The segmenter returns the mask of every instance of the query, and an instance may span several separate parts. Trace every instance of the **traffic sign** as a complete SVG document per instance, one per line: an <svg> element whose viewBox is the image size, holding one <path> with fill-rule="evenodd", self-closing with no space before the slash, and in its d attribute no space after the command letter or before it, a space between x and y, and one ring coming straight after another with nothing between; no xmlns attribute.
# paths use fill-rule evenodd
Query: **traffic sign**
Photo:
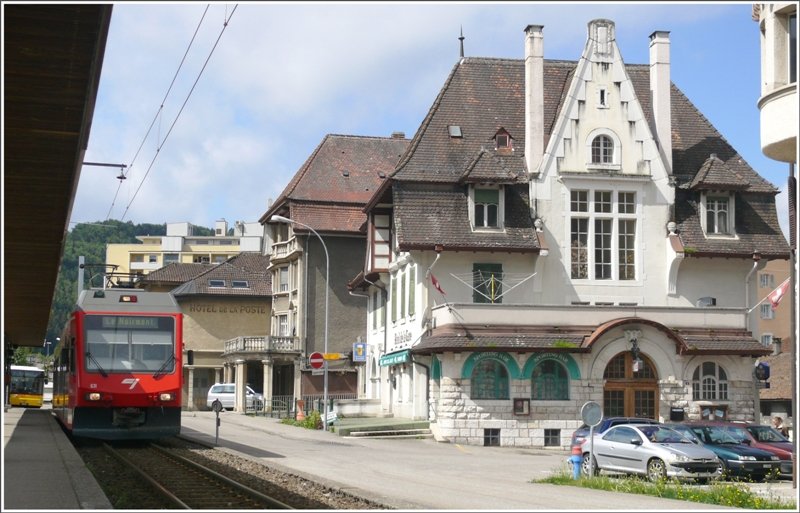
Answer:
<svg viewBox="0 0 800 513"><path fill-rule="evenodd" d="M309 357L309 364L312 368L317 369L322 368L324 361L323 354L319 352L313 352Z"/></svg>

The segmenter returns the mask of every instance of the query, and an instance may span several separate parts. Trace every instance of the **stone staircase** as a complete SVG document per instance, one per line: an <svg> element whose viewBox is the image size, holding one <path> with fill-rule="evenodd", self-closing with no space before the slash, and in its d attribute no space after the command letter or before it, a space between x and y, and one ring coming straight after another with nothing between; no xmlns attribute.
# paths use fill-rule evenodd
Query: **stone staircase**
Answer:
<svg viewBox="0 0 800 513"><path fill-rule="evenodd" d="M353 438L368 438L375 439L398 438L413 438L417 439L430 438L434 437L430 427L429 422L419 421L420 422L394 423L367 425L338 426L336 430L339 436Z"/></svg>

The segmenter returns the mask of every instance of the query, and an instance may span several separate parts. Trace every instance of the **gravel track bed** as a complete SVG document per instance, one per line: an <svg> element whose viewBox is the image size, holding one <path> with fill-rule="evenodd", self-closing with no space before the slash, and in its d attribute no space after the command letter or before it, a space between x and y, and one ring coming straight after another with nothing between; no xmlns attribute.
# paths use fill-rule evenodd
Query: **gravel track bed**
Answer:
<svg viewBox="0 0 800 513"><path fill-rule="evenodd" d="M290 473L284 472L230 453L190 442L179 438L159 441L162 446L177 449L178 454L197 462L265 494L273 497L297 509L393 509ZM116 509L166 509L174 506L161 503L135 473L121 470L121 465L103 449L93 444L85 444L76 448Z"/></svg>

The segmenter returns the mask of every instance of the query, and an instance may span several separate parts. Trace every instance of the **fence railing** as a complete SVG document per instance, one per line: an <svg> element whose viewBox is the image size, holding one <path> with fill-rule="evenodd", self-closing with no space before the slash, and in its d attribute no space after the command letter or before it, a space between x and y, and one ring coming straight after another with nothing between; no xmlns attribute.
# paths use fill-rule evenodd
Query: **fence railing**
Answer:
<svg viewBox="0 0 800 513"><path fill-rule="evenodd" d="M256 415L263 415L275 418L294 418L297 414L297 405L293 395L277 395L272 397L271 400L267 400L267 404L263 411L255 411ZM303 411L306 416L315 410L321 413L324 411L324 394L302 395L303 405ZM329 412L333 411L335 401L339 400L354 399L358 398L356 393L340 393L338 394L328 394Z"/></svg>

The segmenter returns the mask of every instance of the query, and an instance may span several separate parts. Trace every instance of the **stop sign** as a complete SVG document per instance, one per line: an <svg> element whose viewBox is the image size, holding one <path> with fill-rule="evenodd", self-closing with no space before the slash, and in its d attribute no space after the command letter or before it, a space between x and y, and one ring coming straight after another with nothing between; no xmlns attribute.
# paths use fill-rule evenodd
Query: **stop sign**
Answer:
<svg viewBox="0 0 800 513"><path fill-rule="evenodd" d="M317 369L322 368L324 363L324 359L322 353L318 352L313 352L309 357L309 363L312 368Z"/></svg>

